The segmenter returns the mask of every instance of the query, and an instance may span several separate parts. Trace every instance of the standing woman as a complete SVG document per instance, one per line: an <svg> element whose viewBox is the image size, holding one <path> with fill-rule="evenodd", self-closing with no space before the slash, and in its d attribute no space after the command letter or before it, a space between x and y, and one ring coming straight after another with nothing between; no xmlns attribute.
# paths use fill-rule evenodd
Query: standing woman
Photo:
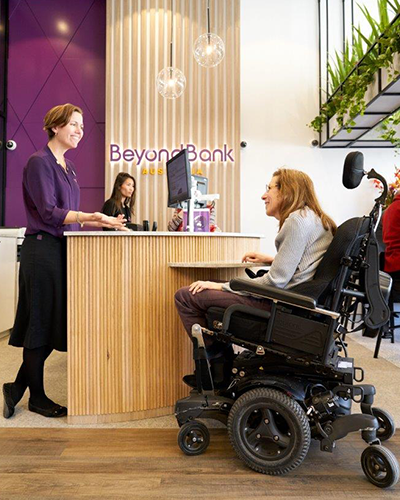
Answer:
<svg viewBox="0 0 400 500"><path fill-rule="evenodd" d="M100 227L104 226L124 230L123 217L113 218L100 213L86 213L79 211L80 194L73 163L64 157L66 151L76 148L83 136L83 114L80 108L71 104L64 104L52 108L44 117L44 130L48 133L49 140L46 146L32 155L23 171L23 196L27 219L27 227L25 239L21 251L19 283L19 299L16 317L9 344L23 349L23 362L14 382L3 384L4 407L3 414L6 419L13 415L15 406L21 399L28 386L30 391L29 410L47 417L61 417L67 414L68 409L55 403L45 395L43 378L45 361L53 349L67 351L66 276L66 246L63 232L77 228L77 224Z"/></svg>
<svg viewBox="0 0 400 500"><path fill-rule="evenodd" d="M115 180L111 196L103 205L102 212L107 215L115 217L119 215L123 215L127 222L131 223L133 212L134 214L134 208L136 196L136 180L129 174L121 171L117 176ZM105 230L109 230L106 227Z"/></svg>

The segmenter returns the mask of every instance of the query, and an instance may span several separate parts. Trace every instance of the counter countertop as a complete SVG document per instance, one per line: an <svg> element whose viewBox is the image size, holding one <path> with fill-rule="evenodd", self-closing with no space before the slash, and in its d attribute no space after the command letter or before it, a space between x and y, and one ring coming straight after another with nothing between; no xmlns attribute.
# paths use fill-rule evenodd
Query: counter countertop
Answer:
<svg viewBox="0 0 400 500"><path fill-rule="evenodd" d="M255 263L229 262L219 262L213 261L215 262L168 262L168 267L175 268L210 268L215 269L244 268L257 267L266 268L271 267L265 264Z"/></svg>
<svg viewBox="0 0 400 500"><path fill-rule="evenodd" d="M257 234L235 233L228 233L218 232L208 233L195 232L193 233L183 232L141 231L87 231L66 231L63 236L95 236L114 237L151 236L162 236L183 237L188 236L211 237L234 237L238 238L242 237L249 238L264 238L264 235Z"/></svg>

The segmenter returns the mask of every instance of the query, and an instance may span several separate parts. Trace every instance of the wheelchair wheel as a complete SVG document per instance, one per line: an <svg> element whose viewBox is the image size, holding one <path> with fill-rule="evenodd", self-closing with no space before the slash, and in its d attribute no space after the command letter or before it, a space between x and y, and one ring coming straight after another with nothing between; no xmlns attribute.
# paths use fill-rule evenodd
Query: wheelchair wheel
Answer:
<svg viewBox="0 0 400 500"><path fill-rule="evenodd" d="M183 425L180 430L178 436L178 444L181 450L187 455L193 456L202 454L208 447L210 440L210 436L208 428L201 422L193 420Z"/></svg>
<svg viewBox="0 0 400 500"><path fill-rule="evenodd" d="M228 431L231 443L239 458L244 461L246 465L258 472L273 475L284 474L298 467L304 459L309 449L311 437L310 427L306 414L298 403L288 396L274 389L266 388L258 388L245 393L234 403L228 418Z"/></svg>
<svg viewBox="0 0 400 500"><path fill-rule="evenodd" d="M371 483L381 488L388 488L394 485L398 482L400 473L399 465L395 457L391 451L384 447L379 445L372 445L364 450L361 457L361 462L362 468L366 476Z"/></svg>
<svg viewBox="0 0 400 500"><path fill-rule="evenodd" d="M386 411L379 408L374 408L373 406L372 410L373 416L376 417L380 426L377 432L377 437L381 441L385 441L390 439L395 433L395 423L392 416Z"/></svg>

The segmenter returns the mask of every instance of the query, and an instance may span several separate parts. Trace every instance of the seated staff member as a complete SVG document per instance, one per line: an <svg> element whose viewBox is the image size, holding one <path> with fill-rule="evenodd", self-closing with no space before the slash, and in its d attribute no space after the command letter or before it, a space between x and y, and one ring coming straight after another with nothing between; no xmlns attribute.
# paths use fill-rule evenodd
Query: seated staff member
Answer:
<svg viewBox="0 0 400 500"><path fill-rule="evenodd" d="M123 215L129 225L131 222L132 216L134 212L134 208L136 196L136 182L133 176L124 172L120 172L117 176L115 180L111 196L104 204L101 211L107 215L115 217L119 215ZM105 230L112 230L108 228L102 228Z"/></svg>
<svg viewBox="0 0 400 500"><path fill-rule="evenodd" d="M79 211L80 192L73 163L63 156L67 150L76 148L83 136L83 114L80 108L71 104L64 104L52 108L44 117L44 129L47 133L49 140L46 146L32 155L23 171L23 196L27 220L27 227L21 251L19 282L19 297L16 318L10 337L9 344L23 349L23 362L14 382L3 384L4 407L3 414L6 419L14 415L14 409L28 386L30 391L29 410L47 417L61 417L67 414L67 409L48 398L44 390L44 364L53 349L67 351L66 243L63 235L64 231L77 229L77 225L104 226L124 230L123 217L117 218L107 216L101 213L85 213Z"/></svg>
<svg viewBox="0 0 400 500"><path fill-rule="evenodd" d="M172 218L168 223L167 227L169 232L178 231L183 231L183 209L175 209ZM208 208L210 212L210 232L221 232L221 230L216 224L216 216L215 201L211 202L207 202L206 208Z"/></svg>
<svg viewBox="0 0 400 500"><path fill-rule="evenodd" d="M262 197L265 204L267 216L274 217L279 221L279 231L275 241L277 252L275 257L251 252L244 255L243 262L254 262L262 264L272 264L269 272L263 276L253 280L258 283L288 289L313 278L318 265L331 242L337 226L332 219L323 212L315 193L313 184L309 176L300 171L282 168L275 172ZM228 283L218 283L210 281L196 281L189 286L179 289L175 296L175 303L182 322L190 337L192 325L197 323L206 328L205 313L210 306L225 308L233 304L242 304L270 311L270 301L243 293L238 294L231 290ZM210 360L216 385L222 384L227 373L225 359L232 356L231 346L215 341L213 337L206 336L205 340L207 355ZM192 385L194 381L192 375L183 380Z"/></svg>

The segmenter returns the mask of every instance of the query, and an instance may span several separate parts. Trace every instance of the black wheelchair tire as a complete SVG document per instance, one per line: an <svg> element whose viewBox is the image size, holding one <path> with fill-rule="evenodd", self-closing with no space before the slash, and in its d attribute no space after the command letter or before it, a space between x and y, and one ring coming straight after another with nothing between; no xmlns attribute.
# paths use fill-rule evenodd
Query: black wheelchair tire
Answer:
<svg viewBox="0 0 400 500"><path fill-rule="evenodd" d="M380 425L379 429L377 431L377 438L381 441L386 441L390 439L395 433L396 429L394 420L392 416L386 411L382 409L377 407L373 407L372 410L373 415L377 418Z"/></svg>
<svg viewBox="0 0 400 500"><path fill-rule="evenodd" d="M194 420L184 424L180 429L178 435L178 444L180 448L186 455L193 456L202 454L207 448L210 442L210 435L207 426L201 422Z"/></svg>
<svg viewBox="0 0 400 500"><path fill-rule="evenodd" d="M295 400L283 393L274 389L265 387L250 390L242 395L234 404L228 416L228 432L231 443L238 457L249 467L258 472L271 475L279 475L284 474L298 467L304 459L310 446L311 436L309 421L303 409ZM256 438L260 441L255 445L251 443L257 430L257 429L269 429L266 435L256 434ZM272 438L267 434L271 432L270 421L272 419L272 435L277 430L277 435ZM253 418L260 418L260 423L257 428L257 421ZM252 424L256 426L252 431L248 431ZM253 417L258 411L260 416ZM274 455L273 445L277 449ZM285 439L288 443L285 449ZM281 446L284 451L280 452ZM265 422L268 427L263 426ZM269 416L268 420L265 416Z"/></svg>
<svg viewBox="0 0 400 500"><path fill-rule="evenodd" d="M398 482L400 474L400 469L396 458L390 450L380 445L371 445L362 452L361 459L361 463L364 473L369 481L376 486L382 488L389 488L393 486Z"/></svg>

